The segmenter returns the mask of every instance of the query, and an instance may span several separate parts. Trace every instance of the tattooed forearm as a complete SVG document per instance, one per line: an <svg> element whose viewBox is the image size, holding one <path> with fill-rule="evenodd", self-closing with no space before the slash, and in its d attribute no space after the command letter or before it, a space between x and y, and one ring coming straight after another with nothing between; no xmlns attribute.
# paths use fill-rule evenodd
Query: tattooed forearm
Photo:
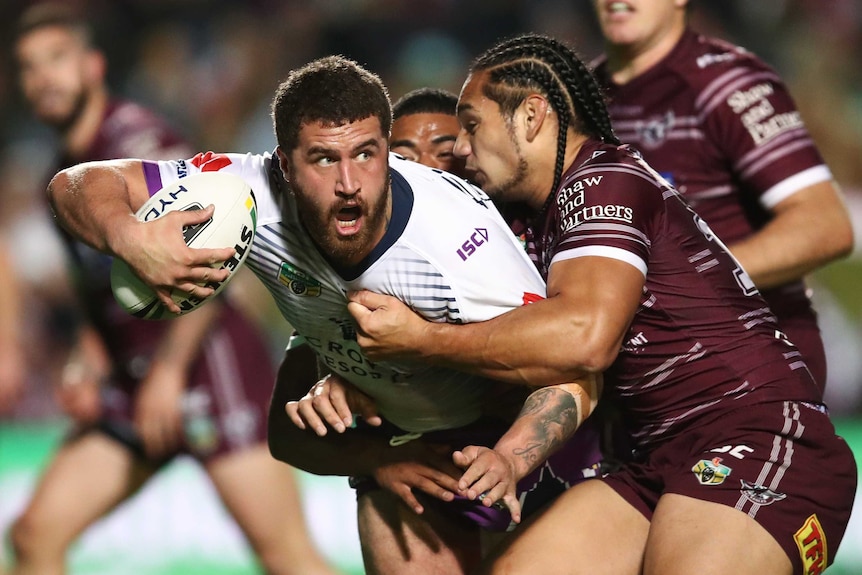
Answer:
<svg viewBox="0 0 862 575"><path fill-rule="evenodd" d="M559 448L572 434L580 423L578 404L570 393L552 387L538 389L528 397L518 417L519 422L524 428L524 442L521 447L512 450L513 455L520 457L531 469L535 463L545 459Z"/></svg>

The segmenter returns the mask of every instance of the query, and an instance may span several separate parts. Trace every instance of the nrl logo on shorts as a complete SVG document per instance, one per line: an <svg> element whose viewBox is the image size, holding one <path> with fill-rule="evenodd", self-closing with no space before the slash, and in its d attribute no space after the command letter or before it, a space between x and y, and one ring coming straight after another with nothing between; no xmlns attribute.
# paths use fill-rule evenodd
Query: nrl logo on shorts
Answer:
<svg viewBox="0 0 862 575"><path fill-rule="evenodd" d="M731 475L732 469L726 466L721 464L722 458L716 457L710 460L700 460L696 465L692 467L692 471L696 476L702 485L718 485L723 483L727 476Z"/></svg>
<svg viewBox="0 0 862 575"><path fill-rule="evenodd" d="M769 505L776 501L780 501L786 498L786 494L776 492L762 485L750 483L741 479L741 493L750 501L761 506Z"/></svg>
<svg viewBox="0 0 862 575"><path fill-rule="evenodd" d="M278 275L278 280L283 284L289 288L292 293L298 296L309 297L320 297L322 286L320 282L298 268L287 262L282 262Z"/></svg>

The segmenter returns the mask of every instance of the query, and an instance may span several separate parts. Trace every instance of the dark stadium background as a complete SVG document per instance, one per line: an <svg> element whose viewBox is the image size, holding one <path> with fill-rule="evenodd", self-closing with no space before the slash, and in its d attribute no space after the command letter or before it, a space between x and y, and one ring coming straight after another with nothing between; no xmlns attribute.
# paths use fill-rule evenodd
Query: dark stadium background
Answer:
<svg viewBox="0 0 862 575"><path fill-rule="evenodd" d="M379 72L394 98L424 84L458 91L469 59L498 39L522 31L545 32L569 41L589 60L601 52L601 43L589 0L102 0L64 0L88 11L96 29L96 41L108 54L110 84L115 91L160 109L202 150L262 152L275 146L267 110L273 89L289 69L321 55L340 52ZM62 270L40 195L53 166L54 138L29 117L18 95L10 54L10 37L15 16L31 1L0 0L0 225L0 232L15 246L16 270L27 286L26 316L32 366L27 396L12 417L0 421L0 530L4 530L22 504L41 465L66 426L50 399L50 384L63 357L68 297L61 282ZM862 239L862 4L856 0L693 0L694 27L745 46L775 66L788 83L806 123L844 191L857 226L857 247ZM201 474L189 462L181 462L139 500L117 511L143 518L143 522L110 517L79 543L72 558L72 574L257 573L239 536L217 508ZM811 279L828 349L830 374L827 399L839 428L862 459L862 252L858 248L849 259L826 267ZM342 479L303 477L309 520L322 548L346 571L361 572L355 538L352 494ZM831 575L862 573L862 511L857 511ZM270 328L274 358L285 341L286 330L264 306L248 306ZM240 282L233 296L245 301L262 301L253 282ZM124 541L131 535L139 544L130 552ZM0 552L0 567L8 553Z"/></svg>

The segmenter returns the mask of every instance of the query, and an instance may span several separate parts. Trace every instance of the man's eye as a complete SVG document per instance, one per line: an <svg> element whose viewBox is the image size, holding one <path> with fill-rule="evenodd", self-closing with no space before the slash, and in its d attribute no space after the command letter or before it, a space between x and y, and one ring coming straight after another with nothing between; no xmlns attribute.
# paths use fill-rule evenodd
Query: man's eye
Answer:
<svg viewBox="0 0 862 575"><path fill-rule="evenodd" d="M318 159L316 163L322 166L328 166L334 163L334 159L327 157L322 157Z"/></svg>
<svg viewBox="0 0 862 575"><path fill-rule="evenodd" d="M367 151L363 151L356 155L357 160L362 161L366 161L372 158L372 154L371 153Z"/></svg>

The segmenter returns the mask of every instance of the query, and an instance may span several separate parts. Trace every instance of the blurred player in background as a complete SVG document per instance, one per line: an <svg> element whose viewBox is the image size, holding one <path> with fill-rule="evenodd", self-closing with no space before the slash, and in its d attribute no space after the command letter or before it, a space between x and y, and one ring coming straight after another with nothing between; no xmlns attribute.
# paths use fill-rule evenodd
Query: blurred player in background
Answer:
<svg viewBox="0 0 862 575"><path fill-rule="evenodd" d="M827 380L826 360L815 313L803 280L804 275L852 251L854 233L838 187L804 125L787 88L776 73L753 54L719 40L701 36L687 26L687 0L593 0L605 42L605 55L594 63L596 75L606 89L612 121L620 139L635 146L647 161L680 191L728 247L753 280L779 320L779 326L800 349L822 392Z"/></svg>
<svg viewBox="0 0 862 575"><path fill-rule="evenodd" d="M435 168L441 169L463 177L464 162L453 154L454 143L460 128L455 111L457 103L457 96L445 90L426 87L407 92L393 104L393 119L390 143L390 150L408 159Z"/></svg>
<svg viewBox="0 0 862 575"><path fill-rule="evenodd" d="M10 531L15 557L14 575L63 573L67 548L85 529L127 499L178 454L189 454L202 464L227 509L242 530L267 573L301 575L334 573L315 549L306 528L293 470L272 458L265 443L266 415L275 374L266 343L257 329L224 298L189 316L163 322L139 320L124 312L113 300L109 278L111 259L64 235L84 316L58 390L59 403L74 421L73 429L45 471L32 498ZM36 118L56 129L62 140L63 165L133 155L152 159L188 154L191 147L159 118L137 104L111 96L105 82L106 57L93 46L88 24L64 6L45 4L36 6L21 16L14 49L23 93Z"/></svg>

